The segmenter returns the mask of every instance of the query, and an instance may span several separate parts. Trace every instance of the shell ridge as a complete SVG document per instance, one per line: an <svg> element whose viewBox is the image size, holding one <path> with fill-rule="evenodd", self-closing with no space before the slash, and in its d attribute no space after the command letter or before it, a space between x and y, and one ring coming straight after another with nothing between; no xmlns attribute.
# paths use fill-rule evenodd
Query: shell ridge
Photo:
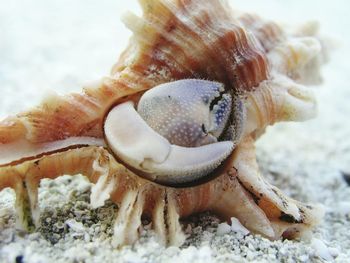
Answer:
<svg viewBox="0 0 350 263"><path fill-rule="evenodd" d="M209 57L205 56L209 61L208 65L213 65L222 64L218 58L217 54L212 50L211 46L216 46L210 42L210 38L208 38L208 32L213 33L214 28L212 27L206 30L202 29L199 25L197 25L196 21L192 21L191 19L187 19L187 17L195 17L192 19L198 19L198 14L192 15L188 9L184 8L187 13L184 13L180 15L175 16L182 24L186 25L186 27L190 29L191 35L195 37L199 41L191 41L196 44L192 47L195 49L204 50ZM219 75L223 76L224 72L221 70L225 71L225 67L211 67L215 72L215 78L220 79ZM202 45L202 48L198 48L197 45ZM173 11L177 13L180 13L180 11ZM209 70L204 68L204 72L205 71ZM206 23L205 26L210 27ZM200 41L204 39L206 41ZM198 54L198 57L202 55Z"/></svg>
<svg viewBox="0 0 350 263"><path fill-rule="evenodd" d="M166 61L174 61L181 67L174 67L178 70L182 68L186 69L187 72L191 72L192 74L191 70L185 63L186 60L184 58L188 58L188 54L183 50L189 49L193 49L190 47L185 48L181 48L180 42L180 40L184 46L188 43L178 34L175 36L169 32L165 32L162 36L166 38L169 42L176 45L177 46L171 45L171 47L175 49L175 52L168 51L167 48L169 48L165 45L164 44L164 48L158 48L158 50L162 52L168 56L168 60ZM160 31L161 31L162 27L157 25L157 23L152 23L152 27L156 28L155 32ZM182 59L181 56L175 56L171 54L178 54L179 51L183 57ZM152 48L152 43L150 40L149 43L148 48ZM180 58L183 62L179 62Z"/></svg>

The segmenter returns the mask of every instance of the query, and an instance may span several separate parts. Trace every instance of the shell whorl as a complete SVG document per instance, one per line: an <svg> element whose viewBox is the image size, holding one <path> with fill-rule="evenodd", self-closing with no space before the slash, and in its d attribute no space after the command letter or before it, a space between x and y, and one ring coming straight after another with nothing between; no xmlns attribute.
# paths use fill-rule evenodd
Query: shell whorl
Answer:
<svg viewBox="0 0 350 263"><path fill-rule="evenodd" d="M155 79L159 84L171 80L187 78L198 78L218 81L240 93L251 90L258 86L260 82L268 78L268 69L266 57L259 41L249 32L242 27L240 22L233 17L230 8L222 1L140 1L145 12L143 19L128 13L124 18L124 22L134 33L134 40L130 49L137 52L125 52L121 60L111 72L116 75L122 74L126 64L138 60L137 67L139 74L143 77ZM153 12L147 12L151 6Z"/></svg>
<svg viewBox="0 0 350 263"><path fill-rule="evenodd" d="M261 44L265 52L269 52L276 44L285 40L286 36L281 27L274 22L273 21L265 20L256 15L248 14L243 14L237 19L243 24L245 28L250 30L259 41Z"/></svg>

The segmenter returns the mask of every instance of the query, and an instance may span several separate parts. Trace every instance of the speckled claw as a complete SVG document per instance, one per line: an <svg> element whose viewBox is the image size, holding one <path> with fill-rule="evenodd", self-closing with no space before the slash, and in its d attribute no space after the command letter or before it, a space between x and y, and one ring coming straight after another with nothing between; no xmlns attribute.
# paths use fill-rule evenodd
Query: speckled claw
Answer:
<svg viewBox="0 0 350 263"><path fill-rule="evenodd" d="M184 147L171 144L168 140L160 135L148 126L135 110L132 102L127 102L117 106L108 114L105 124L105 131L106 139L110 147L119 158L132 167L145 173L145 176L153 181L168 184L174 184L192 182L205 176L220 165L225 158L233 151L233 145L232 141L218 142L197 147Z"/></svg>
<svg viewBox="0 0 350 263"><path fill-rule="evenodd" d="M172 143L180 146L193 147L217 142L227 125L230 118L233 98L230 93L226 91L223 84L216 82L194 79L186 79L160 85L145 93L140 100L137 107L140 115L146 122L149 126Z"/></svg>

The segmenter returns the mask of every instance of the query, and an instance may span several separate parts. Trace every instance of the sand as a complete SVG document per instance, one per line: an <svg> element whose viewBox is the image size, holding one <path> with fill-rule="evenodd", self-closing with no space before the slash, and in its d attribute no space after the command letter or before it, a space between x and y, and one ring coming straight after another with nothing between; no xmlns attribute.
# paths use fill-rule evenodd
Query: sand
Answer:
<svg viewBox="0 0 350 263"><path fill-rule="evenodd" d="M268 128L266 133L257 143L259 163L268 180L292 197L305 202L323 203L326 211L325 220L310 235L300 240L286 240L270 241L259 236L241 234L243 230L236 223L232 226L221 224L218 218L208 213L194 216L182 223L188 238L181 248L172 247L164 248L157 243L148 222L144 222L140 240L135 245L116 250L111 247L112 227L116 206L109 202L99 209L92 209L89 203L90 183L81 176L70 177L65 176L53 181L43 180L40 190L41 226L36 233L27 234L16 231L14 223L14 195L10 189L0 192L0 262L207 262L350 262L350 141L348 137L350 133L349 116L350 112L349 63L350 38L346 29L350 27L347 11L349 4L344 0L337 1L337 5L330 1L258 1L236 1L232 4L242 10L248 10L292 24L312 19L320 21L322 34L331 38L338 48L332 48L331 61L323 68L324 84L315 89L319 103L319 116L310 122L281 124ZM79 90L84 82L95 79L106 74L127 42L128 32L118 20L124 9L137 10L136 0L124 4L116 0L101 1L83 0L70 1L66 0L14 0L10 1L0 0L0 118L21 111L38 103L49 90L61 93Z"/></svg>

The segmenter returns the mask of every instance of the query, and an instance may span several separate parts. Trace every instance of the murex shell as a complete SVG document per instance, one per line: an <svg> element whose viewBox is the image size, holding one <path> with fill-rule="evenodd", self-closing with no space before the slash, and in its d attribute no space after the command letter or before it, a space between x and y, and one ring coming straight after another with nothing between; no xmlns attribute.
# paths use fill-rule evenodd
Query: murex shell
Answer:
<svg viewBox="0 0 350 263"><path fill-rule="evenodd" d="M314 24L308 24L295 30L287 30L274 23L253 15L243 14L232 11L225 1L173 0L139 0L144 12L142 19L128 12L122 19L134 33L128 46L112 69L111 75L86 86L82 93L48 97L37 107L15 116L11 116L0 122L0 190L10 186L16 192L17 227L24 229L39 227L38 187L42 178L55 178L64 174L84 174L93 184L91 198L92 208L100 207L108 197L119 205L114 230L114 246L134 243L137 239L142 215L152 219L152 226L161 243L180 246L185 238L178 219L203 211L213 211L226 220L234 216L252 232L273 239L283 236L293 238L306 232L318 224L323 214L320 206L306 205L284 196L282 192L264 180L260 174L255 155L254 141L264 132L266 127L280 121L303 121L315 116L316 103L312 92L305 85L319 83L319 69L325 58ZM138 128L150 132L157 143L160 137L168 148L180 147L179 155L181 160L190 160L189 173L193 171L194 161L217 162L209 169L206 162L187 182L188 171L183 172L183 167L172 165L170 174L156 163L149 166L151 173L145 176L143 167L135 167L136 154L150 151L157 160L161 155L148 140L138 136L133 137ZM158 184L153 172L157 168L166 180L173 180L173 175L181 174L184 184L174 187ZM214 107L202 96L204 91L199 88L192 92L189 87L194 84L199 87L207 86L215 89ZM166 96L174 96L179 93L179 102L188 101L187 108L179 108L176 103L166 101ZM134 129L127 129L130 120L140 120L141 124ZM158 91L161 84L167 87L162 100L155 98L163 91ZM128 152L136 140L140 151ZM128 108L126 115L115 115L122 107ZM216 154L206 155L219 145L223 146ZM212 175L204 180L194 181L202 177L202 173ZM183 158L190 151L195 151L190 159ZM175 88L182 82L186 90ZM121 132L125 139L120 139L115 132ZM191 134L185 130L186 125L191 127ZM115 146L117 140L124 148ZM174 132L176 137L166 136ZM197 137L191 140L194 133ZM160 124L164 120L167 125Z"/></svg>

